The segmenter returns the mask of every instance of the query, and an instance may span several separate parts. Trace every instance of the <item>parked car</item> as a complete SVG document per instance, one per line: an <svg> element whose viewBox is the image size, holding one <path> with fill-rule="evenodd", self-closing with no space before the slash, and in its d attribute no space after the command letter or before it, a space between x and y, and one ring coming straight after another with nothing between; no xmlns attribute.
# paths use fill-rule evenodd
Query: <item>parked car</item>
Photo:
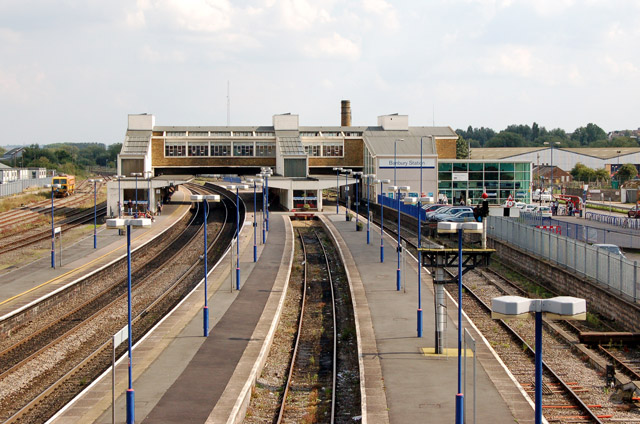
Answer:
<svg viewBox="0 0 640 424"><path fill-rule="evenodd" d="M619 247L619 246L612 244L594 244L592 245L608 251L612 254L621 256L621 257L626 259L626 257L622 251Z"/></svg>
<svg viewBox="0 0 640 424"><path fill-rule="evenodd" d="M538 206L531 211L535 214L540 215L543 217L551 217L552 215L551 207L543 205L542 206Z"/></svg>
<svg viewBox="0 0 640 424"><path fill-rule="evenodd" d="M546 192L541 192L541 190L540 189L536 189L532 194L532 200L535 201L551 201L552 197L551 193L544 191Z"/></svg>
<svg viewBox="0 0 640 424"><path fill-rule="evenodd" d="M471 222L475 221L474 215L473 211L468 211L464 210L466 211L461 211L453 215L447 214L439 214L434 217L436 221L441 222Z"/></svg>
<svg viewBox="0 0 640 424"><path fill-rule="evenodd" d="M440 204L425 204L421 207L427 212L435 211L444 207L448 205Z"/></svg>
<svg viewBox="0 0 640 424"><path fill-rule="evenodd" d="M640 218L640 205L638 205L636 204L635 206L631 208L628 212L628 217Z"/></svg>
<svg viewBox="0 0 640 424"><path fill-rule="evenodd" d="M427 222L433 215L440 213L444 213L454 207L450 205L441 205L444 206L435 210L429 211L425 214Z"/></svg>
<svg viewBox="0 0 640 424"><path fill-rule="evenodd" d="M473 210L471 207L455 206L457 207L452 207L445 211L441 213L437 213L428 217L429 221L434 222L440 220L440 221L444 220L443 217L449 217L454 215L460 212L467 211L471 212L473 215Z"/></svg>
<svg viewBox="0 0 640 424"><path fill-rule="evenodd" d="M523 212L531 212L539 205L527 204L522 208L523 210Z"/></svg>

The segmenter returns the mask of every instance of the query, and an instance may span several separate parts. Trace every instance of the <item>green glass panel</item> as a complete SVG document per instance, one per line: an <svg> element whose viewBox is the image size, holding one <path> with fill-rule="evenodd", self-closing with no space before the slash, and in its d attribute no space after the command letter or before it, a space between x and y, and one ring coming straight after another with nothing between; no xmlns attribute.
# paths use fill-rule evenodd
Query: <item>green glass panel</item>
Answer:
<svg viewBox="0 0 640 424"><path fill-rule="evenodd" d="M500 175L500 179L503 180L513 180L514 178L514 172L501 172Z"/></svg>
<svg viewBox="0 0 640 424"><path fill-rule="evenodd" d="M452 163L440 162L439 162L438 166L438 170L441 171L451 171L452 167Z"/></svg>
<svg viewBox="0 0 640 424"><path fill-rule="evenodd" d="M466 189L467 187L467 182L465 181L455 181L457 182L453 182L453 188L458 189Z"/></svg>
<svg viewBox="0 0 640 424"><path fill-rule="evenodd" d="M449 188L450 190L452 183L449 181L440 181L438 184L438 188L441 189L445 189Z"/></svg>
<svg viewBox="0 0 640 424"><path fill-rule="evenodd" d="M485 164L481 163L474 162L468 164L469 166L469 171L483 171L483 165Z"/></svg>
<svg viewBox="0 0 640 424"><path fill-rule="evenodd" d="M514 171L514 164L512 163L500 163L500 171Z"/></svg>
<svg viewBox="0 0 640 424"><path fill-rule="evenodd" d="M453 163L453 172L466 172L467 170L467 163Z"/></svg>
<svg viewBox="0 0 640 424"><path fill-rule="evenodd" d="M515 166L515 170L518 171L528 171L528 164L524 163L516 163Z"/></svg>
<svg viewBox="0 0 640 424"><path fill-rule="evenodd" d="M469 172L469 180L482 181L483 179L483 172L481 171L479 172Z"/></svg>
<svg viewBox="0 0 640 424"><path fill-rule="evenodd" d="M485 172L485 181L492 181L490 180L497 181L499 178L499 173L497 172Z"/></svg>
<svg viewBox="0 0 640 424"><path fill-rule="evenodd" d="M497 163L485 163L485 172L488 171L498 171L499 169L499 164Z"/></svg>
<svg viewBox="0 0 640 424"><path fill-rule="evenodd" d="M471 188L480 188L484 187L484 182L482 181L469 181L468 183L468 187Z"/></svg>
<svg viewBox="0 0 640 424"><path fill-rule="evenodd" d="M439 171L438 176L439 181L448 181L452 180L452 173L450 172L440 172Z"/></svg>

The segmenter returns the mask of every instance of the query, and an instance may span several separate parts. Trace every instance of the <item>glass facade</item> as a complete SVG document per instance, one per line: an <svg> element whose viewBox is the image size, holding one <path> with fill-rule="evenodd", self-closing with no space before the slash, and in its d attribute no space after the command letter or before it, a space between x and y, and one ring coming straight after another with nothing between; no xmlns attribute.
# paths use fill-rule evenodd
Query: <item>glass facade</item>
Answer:
<svg viewBox="0 0 640 424"><path fill-rule="evenodd" d="M531 162L494 162L454 160L450 161L438 161L438 190L440 198L446 196L450 203L459 203L462 198L466 204L479 204L482 200L482 193L486 190L490 204L503 204L511 194L514 200L527 203L531 203Z"/></svg>

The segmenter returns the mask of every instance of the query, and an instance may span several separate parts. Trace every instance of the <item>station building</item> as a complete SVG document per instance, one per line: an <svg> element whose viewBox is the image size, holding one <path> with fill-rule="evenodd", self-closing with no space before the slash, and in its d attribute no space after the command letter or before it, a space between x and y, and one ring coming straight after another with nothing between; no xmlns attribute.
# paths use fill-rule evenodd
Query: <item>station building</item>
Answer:
<svg viewBox="0 0 640 424"><path fill-rule="evenodd" d="M254 176L267 166L274 174L268 181L271 200L287 210L296 209L307 203L312 209L323 210L323 189L338 189L342 198L348 202L353 200L356 183L363 199L368 194L372 200L379 194L394 197L391 186L410 186L409 195L418 196L420 192L420 174L422 170L422 195L437 199L441 190L445 190L449 198L476 198L478 181L471 179L462 192L462 184L438 183L440 164L445 168L455 162L457 133L449 126L430 126L410 127L408 115L391 114L379 116L375 126L352 126L350 102L345 100L341 102L340 126L299 126L299 115L289 113L274 115L270 126L158 126L152 114L130 114L122 149L118 157L118 173L126 178L108 183L108 214L116 215L121 198L125 205L137 196L138 203L154 212L158 201L166 198L176 186L192 180L195 175L220 176L229 180ZM390 180L390 184L376 184L373 179L336 172L337 167ZM504 175L498 175L496 188L516 188L514 183L502 184L500 177L507 178L506 169ZM502 198L502 191L496 190L496 201ZM493 174L488 171L481 176L493 178ZM519 184L528 180L524 177ZM141 175L135 179L132 174Z"/></svg>

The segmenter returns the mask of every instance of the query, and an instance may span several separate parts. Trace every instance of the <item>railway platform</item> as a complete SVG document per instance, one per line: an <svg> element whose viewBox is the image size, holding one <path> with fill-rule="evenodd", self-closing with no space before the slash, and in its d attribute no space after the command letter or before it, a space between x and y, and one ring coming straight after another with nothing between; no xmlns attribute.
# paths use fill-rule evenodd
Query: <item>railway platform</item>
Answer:
<svg viewBox="0 0 640 424"><path fill-rule="evenodd" d="M451 298L447 300L448 317L445 344L450 355L429 356L423 352L435 346L434 297L430 274L423 270L422 302L424 329L422 338L417 338L417 261L408 258L405 273L406 286L400 291L396 291L396 273L397 267L396 240L385 236L385 262L380 264L380 232L372 229L371 245L366 243L366 231L356 231L355 222L345 222L344 215L326 214L324 220L335 235L342 250L357 302L367 302L357 312L361 327L364 366L375 369L378 361L382 374L376 382L375 373L367 372L372 381L365 381L366 391L374 395L372 401L367 400L368 408L384 401L379 392L383 384L389 423L413 422L450 423L455 422L455 401L457 390L457 307ZM468 320L464 319L464 327L470 331L477 343L478 366L477 385L477 423L534 423L533 406L525 399L521 390L503 368ZM467 422L472 422L472 374L470 370L465 397ZM369 419L375 422L385 422L379 411L369 411ZM368 327L372 327L371 340L364 339ZM468 362L467 371L472 369L472 363Z"/></svg>
<svg viewBox="0 0 640 424"><path fill-rule="evenodd" d="M126 254L126 237L119 235L117 231L107 230L103 224L97 231L97 249L93 249L93 234L69 245L65 245L63 235L62 265L59 264L60 256L56 249L56 269L51 269L51 260L49 254L28 264L4 271L1 275L0 282L0 321L5 317L15 311L69 284L88 273L105 265ZM172 203L165 204L162 215L156 216L152 227L148 229L132 229L132 251L156 237L172 223L182 218L189 210L188 193L181 189L172 196Z"/></svg>
<svg viewBox="0 0 640 424"><path fill-rule="evenodd" d="M278 316L293 259L293 235L286 216L271 213L270 229L266 244L258 246L258 262L253 262L253 232L250 225L245 225L240 233L241 287L239 292L230 287L230 269L235 275L235 263L231 266L228 253L211 272L209 280L210 335L206 338L202 337L202 319L203 289L202 284L187 297L169 317L164 320L147 336L139 341L133 352L133 363L136 422L154 423L215 422L227 422L228 417L238 415L251 397L250 381L255 380L259 362L266 360L271 336L275 330L274 317ZM67 409L62 411L52 422L57 423L112 423L111 378L105 375ZM116 366L116 393L115 412L116 422L123 422L125 417L125 396L127 377L126 356ZM248 221L252 220L252 214L247 214Z"/></svg>

